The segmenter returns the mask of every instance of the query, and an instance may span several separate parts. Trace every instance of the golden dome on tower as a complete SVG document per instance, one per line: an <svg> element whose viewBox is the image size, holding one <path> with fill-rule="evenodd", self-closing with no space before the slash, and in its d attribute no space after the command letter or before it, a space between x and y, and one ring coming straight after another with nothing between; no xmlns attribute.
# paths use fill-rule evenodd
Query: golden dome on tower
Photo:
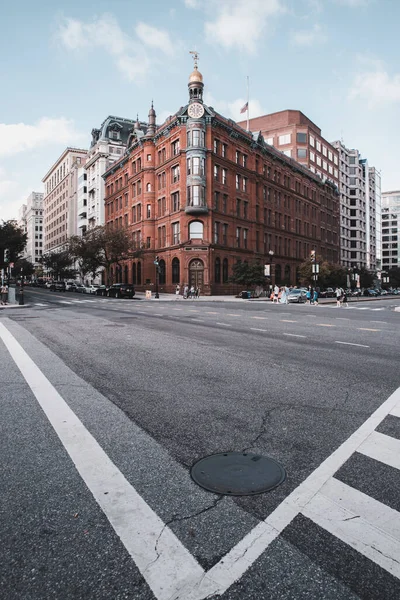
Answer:
<svg viewBox="0 0 400 600"><path fill-rule="evenodd" d="M189 84L194 83L203 83L203 77L202 75L198 70L196 66L194 70L190 75L189 78Z"/></svg>

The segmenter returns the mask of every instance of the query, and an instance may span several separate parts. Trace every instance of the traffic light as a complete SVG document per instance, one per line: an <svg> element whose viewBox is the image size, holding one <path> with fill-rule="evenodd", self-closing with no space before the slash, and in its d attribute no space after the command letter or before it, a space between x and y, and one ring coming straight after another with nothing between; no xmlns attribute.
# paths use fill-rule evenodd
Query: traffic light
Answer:
<svg viewBox="0 0 400 600"><path fill-rule="evenodd" d="M4 261L5 263L9 263L10 261L10 251L7 247L5 250L4 248Z"/></svg>
<svg viewBox="0 0 400 600"><path fill-rule="evenodd" d="M311 257L311 262L315 262L316 258L316 252L315 250L311 250L310 259Z"/></svg>

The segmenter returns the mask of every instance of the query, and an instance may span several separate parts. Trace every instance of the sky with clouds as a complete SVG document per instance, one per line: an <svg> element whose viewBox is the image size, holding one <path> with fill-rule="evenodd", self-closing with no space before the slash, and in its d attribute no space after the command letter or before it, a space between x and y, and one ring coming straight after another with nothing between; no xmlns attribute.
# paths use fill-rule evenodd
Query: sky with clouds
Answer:
<svg viewBox="0 0 400 600"><path fill-rule="evenodd" d="M67 3L56 0L21 0L9 4L0 22L0 36L2 92L0 96L0 220L16 217L19 208L31 191L42 191L42 178L67 145L87 148L91 139L91 129L99 126L108 115L146 119L153 98L158 123L187 103L187 78L193 67L189 51L195 49L200 53L199 67L205 80L205 101L226 116L239 120L241 108L246 100L246 76L250 77L250 117L290 108L301 110L322 129L323 136L330 141L342 138L347 147L358 148L369 163L382 171L382 190L400 189L397 147L400 118L400 47L398 31L400 0L169 0L149 0L142 2L135 0L71 0Z"/></svg>

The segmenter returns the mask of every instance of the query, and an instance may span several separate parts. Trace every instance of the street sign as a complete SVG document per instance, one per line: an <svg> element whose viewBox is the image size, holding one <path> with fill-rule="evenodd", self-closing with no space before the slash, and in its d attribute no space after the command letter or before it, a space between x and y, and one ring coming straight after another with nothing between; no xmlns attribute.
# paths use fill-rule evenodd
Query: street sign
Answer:
<svg viewBox="0 0 400 600"><path fill-rule="evenodd" d="M264 266L264 276L266 277L270 277L270 266L271 265L267 264L265 265Z"/></svg>

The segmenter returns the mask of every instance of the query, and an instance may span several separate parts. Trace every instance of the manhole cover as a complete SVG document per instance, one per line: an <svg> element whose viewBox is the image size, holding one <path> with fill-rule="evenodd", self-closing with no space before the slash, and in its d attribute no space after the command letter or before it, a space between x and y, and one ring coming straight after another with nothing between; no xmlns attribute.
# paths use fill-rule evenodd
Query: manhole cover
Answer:
<svg viewBox="0 0 400 600"><path fill-rule="evenodd" d="M272 490L283 482L286 477L286 472L281 465L271 458L252 453L228 452L205 457L194 464L191 470L191 476L198 485L209 491L220 494L236 496L260 494Z"/></svg>

